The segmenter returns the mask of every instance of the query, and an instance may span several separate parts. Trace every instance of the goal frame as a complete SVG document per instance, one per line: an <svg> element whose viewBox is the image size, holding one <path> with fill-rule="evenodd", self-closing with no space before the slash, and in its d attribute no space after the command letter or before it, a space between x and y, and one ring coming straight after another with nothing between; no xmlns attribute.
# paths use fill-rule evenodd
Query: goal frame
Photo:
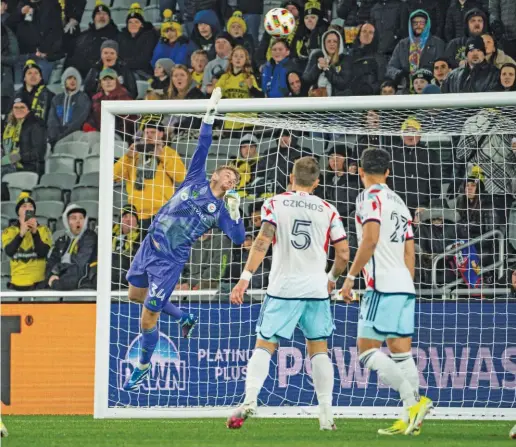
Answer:
<svg viewBox="0 0 516 447"><path fill-rule="evenodd" d="M95 370L94 418L172 418L225 417L228 413L229 407L199 408L195 407L159 408L109 408L108 403L111 298L119 294L111 291L111 271L113 188L113 162L100 162L99 210L109 210L109 212L99 212L98 227L98 268ZM341 111L352 111L447 108L493 107L516 106L516 92L459 94L351 97L258 99L220 100L217 113L249 113L253 112L272 113L303 112L310 113ZM162 100L158 101L103 101L101 108L101 160L114 160L115 115L123 115L156 113L171 114L204 114L209 100ZM431 417L443 419L516 419L516 408L446 408L436 408ZM335 407L335 415L342 417L393 418L398 416L401 407ZM317 411L315 407L260 407L259 417L314 417Z"/></svg>

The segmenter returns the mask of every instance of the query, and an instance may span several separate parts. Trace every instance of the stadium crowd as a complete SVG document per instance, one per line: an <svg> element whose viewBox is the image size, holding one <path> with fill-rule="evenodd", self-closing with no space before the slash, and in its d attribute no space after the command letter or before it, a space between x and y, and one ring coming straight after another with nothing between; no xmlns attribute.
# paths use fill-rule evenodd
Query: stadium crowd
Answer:
<svg viewBox="0 0 516 447"><path fill-rule="evenodd" d="M2 1L2 155L2 268L11 264L6 286L21 291L40 289L70 290L95 288L97 249L96 228L101 104L105 100L199 99L208 97L215 87L221 87L224 98L271 98L495 92L516 90L516 2L512 0L343 0L339 2L288 0L280 5L290 11L296 20L295 32L280 40L260 31L263 14L269 7L262 1L172 0L161 0L162 22L150 24L140 3L131 3L123 25L113 21L112 6L98 2L89 6L85 0ZM516 232L509 225L516 217L512 206L516 191L516 136L495 129L516 129L514 119L497 110L485 109L463 117L461 134L443 141L420 137L425 131L439 129L446 117L435 111L400 117L395 121L379 112L364 113L364 126L375 132L357 137L353 143L326 144L322 153L314 153L306 135L285 130L272 132L227 119L218 125L218 139L238 139L236 154L221 154L242 173L238 190L244 201L248 233L243 247L235 247L215 229L194 245L190 262L178 286L179 290L229 289L233 280L239 277L260 224L260 207L264 199L289 188L288 174L295 160L305 155L316 156L324 168L316 194L336 205L344 219L352 248L357 246L354 225L355 200L359 192L358 161L363 150L371 146L387 148L392 154L390 186L403 196L413 215L419 252L418 282L425 288L458 282L458 287L472 288L516 285L516 266L506 262L502 278L492 266L503 253L516 254ZM118 116L115 126L123 152L118 154L114 169L115 180L123 194L113 229L113 287L126 284L125 273L155 214L185 179L189 153L180 151L170 142L193 137L201 121L190 116ZM253 289L267 286L268 262L253 279ZM377 134L388 123L399 127L399 136ZM504 251L500 252L498 232L503 234ZM486 136L467 130L485 128ZM435 260L446 251L450 254Z"/></svg>

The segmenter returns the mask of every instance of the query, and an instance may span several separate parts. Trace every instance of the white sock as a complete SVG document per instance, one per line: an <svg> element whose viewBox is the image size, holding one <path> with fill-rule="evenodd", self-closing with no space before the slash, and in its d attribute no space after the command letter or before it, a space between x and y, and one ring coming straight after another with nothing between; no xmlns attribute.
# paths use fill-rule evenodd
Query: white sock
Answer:
<svg viewBox="0 0 516 447"><path fill-rule="evenodd" d="M334 383L334 368L327 353L317 353L311 357L312 376L318 401L320 407L331 407L332 403L332 398Z"/></svg>
<svg viewBox="0 0 516 447"><path fill-rule="evenodd" d="M360 362L370 369L377 371L379 377L385 384L399 392L401 400L409 407L417 403L416 397L412 386L395 362L388 356L379 350L377 349L371 349L361 354L359 358Z"/></svg>
<svg viewBox="0 0 516 447"><path fill-rule="evenodd" d="M397 365L411 385L415 394L419 396L419 374L411 352L392 354L391 353L391 357ZM408 411L408 406L404 403L403 421L408 422L409 418Z"/></svg>
<svg viewBox="0 0 516 447"><path fill-rule="evenodd" d="M262 348L256 348L254 351L252 356L248 363L245 390L246 394L244 402L244 405L257 405L257 398L260 391L268 374L271 355L268 351Z"/></svg>

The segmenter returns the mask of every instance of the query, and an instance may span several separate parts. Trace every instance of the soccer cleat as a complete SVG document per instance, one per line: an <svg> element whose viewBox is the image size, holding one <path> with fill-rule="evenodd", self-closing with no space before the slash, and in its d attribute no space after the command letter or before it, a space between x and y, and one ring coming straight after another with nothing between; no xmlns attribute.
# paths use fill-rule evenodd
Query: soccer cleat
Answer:
<svg viewBox="0 0 516 447"><path fill-rule="evenodd" d="M323 431L334 431L336 430L336 426L333 419L333 415L331 407L323 408L319 407L320 415L319 413L320 430Z"/></svg>
<svg viewBox="0 0 516 447"><path fill-rule="evenodd" d="M151 364L149 363L147 368L142 369L135 367L130 377L126 381L123 386L124 391L133 391L139 388L140 385L143 381L149 374L151 369Z"/></svg>
<svg viewBox="0 0 516 447"><path fill-rule="evenodd" d="M240 429L244 423L246 419L256 414L256 405L243 405L235 410L232 415L228 418L226 423L226 427L230 429Z"/></svg>
<svg viewBox="0 0 516 447"><path fill-rule="evenodd" d="M8 436L8 432L6 426L0 420L0 437L6 437Z"/></svg>
<svg viewBox="0 0 516 447"><path fill-rule="evenodd" d="M194 329L198 322L198 318L196 315L192 314L185 314L181 317L180 322L180 326L181 324L183 338L190 338L191 335Z"/></svg>
<svg viewBox="0 0 516 447"><path fill-rule="evenodd" d="M428 398L422 395L420 399L416 404L412 406L408 409L409 413L409 421L407 427L405 431L405 435L414 434L414 432L420 430L424 419L429 411L433 408L433 402Z"/></svg>
<svg viewBox="0 0 516 447"><path fill-rule="evenodd" d="M393 425L392 426L385 429L379 429L378 432L379 435L393 436L396 435L404 435L408 425L404 420L400 419L400 420L395 421Z"/></svg>
<svg viewBox="0 0 516 447"><path fill-rule="evenodd" d="M514 425L510 431L509 436L512 439L516 439L516 425L515 426Z"/></svg>

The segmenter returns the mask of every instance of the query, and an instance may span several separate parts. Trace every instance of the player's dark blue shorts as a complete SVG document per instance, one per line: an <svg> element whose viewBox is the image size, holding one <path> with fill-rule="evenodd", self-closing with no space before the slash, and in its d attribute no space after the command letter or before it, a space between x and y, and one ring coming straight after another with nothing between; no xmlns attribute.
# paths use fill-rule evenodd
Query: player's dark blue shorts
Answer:
<svg viewBox="0 0 516 447"><path fill-rule="evenodd" d="M150 235L147 235L135 256L126 277L129 283L135 287L144 288L149 288L144 304L147 309L159 313L168 301L179 279L184 266L173 262L156 248Z"/></svg>

